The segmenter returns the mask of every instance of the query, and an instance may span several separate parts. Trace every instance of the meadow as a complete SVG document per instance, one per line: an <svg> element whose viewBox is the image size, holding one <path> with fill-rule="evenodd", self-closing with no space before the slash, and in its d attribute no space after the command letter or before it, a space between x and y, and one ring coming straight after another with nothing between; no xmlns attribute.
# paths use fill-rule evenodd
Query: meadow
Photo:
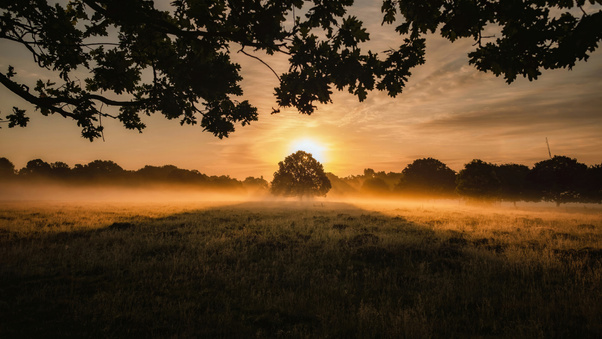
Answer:
<svg viewBox="0 0 602 339"><path fill-rule="evenodd" d="M0 201L0 338L40 337L109 338L138 337L156 338L269 337L401 338L506 337L555 338L559 337L602 338L602 210L599 206L491 205L469 205L459 201L439 202L377 201L226 201L218 203L208 200L163 202L159 199L145 202L90 201L86 202L44 201Z"/></svg>

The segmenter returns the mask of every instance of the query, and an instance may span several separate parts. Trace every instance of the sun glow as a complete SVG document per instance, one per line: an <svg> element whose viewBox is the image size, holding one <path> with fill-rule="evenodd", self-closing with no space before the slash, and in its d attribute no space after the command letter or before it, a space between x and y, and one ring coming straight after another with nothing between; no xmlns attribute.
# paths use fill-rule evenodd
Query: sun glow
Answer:
<svg viewBox="0 0 602 339"><path fill-rule="evenodd" d="M311 154L318 161L323 164L326 160L325 154L327 149L326 147L311 139L299 139L294 141L291 145L289 149L289 153L293 153L300 150L304 151Z"/></svg>

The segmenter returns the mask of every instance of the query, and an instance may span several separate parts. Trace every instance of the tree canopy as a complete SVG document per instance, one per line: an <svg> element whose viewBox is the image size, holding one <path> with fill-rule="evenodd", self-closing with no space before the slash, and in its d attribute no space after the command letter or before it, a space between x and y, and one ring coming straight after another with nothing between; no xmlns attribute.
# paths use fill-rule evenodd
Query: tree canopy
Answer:
<svg viewBox="0 0 602 339"><path fill-rule="evenodd" d="M453 193L455 188L456 173L445 164L436 159L430 158L425 158L416 160L407 166L402 172L403 176L396 188L402 192L419 193L430 195L448 195Z"/></svg>
<svg viewBox="0 0 602 339"><path fill-rule="evenodd" d="M485 162L479 159L474 159L474 160L466 164L464 169L459 172L456 179L456 190L459 194L470 198L491 199L496 196L500 188L501 183L496 174L496 166L490 163Z"/></svg>
<svg viewBox="0 0 602 339"><path fill-rule="evenodd" d="M577 201L581 200L580 193L585 191L583 186L595 184L593 182L589 183L586 182L588 169L586 165L578 162L577 160L566 156L554 156L553 158L536 163L529 174L529 178L539 192L541 192L541 196L544 200L553 201L559 205L560 203Z"/></svg>
<svg viewBox="0 0 602 339"><path fill-rule="evenodd" d="M515 202L519 200L526 200L533 199L530 184L528 181L528 177L530 170L528 166L517 164L503 164L495 167L495 172L496 176L500 182L500 189L497 193L501 199Z"/></svg>
<svg viewBox="0 0 602 339"><path fill-rule="evenodd" d="M362 102L373 89L384 91L393 97L401 93L414 67L425 62L425 35L436 32L452 42L462 37L475 40L474 50L469 53L469 62L479 70L502 76L510 83L520 75L534 81L544 69L571 68L580 60L585 60L597 47L602 35L602 0L548 0L544 1L450 0L382 0L382 25L393 25L401 37L399 46L380 53L362 50L361 44L370 39L370 34L358 18L346 14L354 0L217 0L211 1L173 0L168 10L160 10L149 0L70 0L66 4L40 0L7 0L0 2L0 38L25 47L31 55L34 64L54 73L54 77L40 78L32 85L16 73L12 65L0 72L0 83L13 93L31 104L44 115L57 114L74 120L82 130L82 136L91 140L101 137L103 131L102 118L117 118L126 128L141 131L145 126L140 116L159 112L169 119L178 119L181 124L199 124L206 130L221 138L234 131L236 124L245 125L258 119L257 109L247 100L237 100L243 93L241 87L241 67L231 60L231 54L239 52L264 62L252 53L282 54L288 57L289 69L283 74L276 74L280 83L275 89L277 107L293 107L303 114L313 114L317 103L330 103L333 89L350 91ZM29 120L25 109L15 107L6 117L9 127L26 126ZM584 8L586 2L593 5L587 12Z"/></svg>
<svg viewBox="0 0 602 339"><path fill-rule="evenodd" d="M15 167L13 163L8 159L4 157L0 157L0 178L9 178L15 175Z"/></svg>
<svg viewBox="0 0 602 339"><path fill-rule="evenodd" d="M323 169L323 166L308 153L302 151L298 151L285 158L283 162L278 162L279 169L274 174L274 178L271 185L271 192L276 195L305 197L320 196L325 196L331 188L331 184Z"/></svg>

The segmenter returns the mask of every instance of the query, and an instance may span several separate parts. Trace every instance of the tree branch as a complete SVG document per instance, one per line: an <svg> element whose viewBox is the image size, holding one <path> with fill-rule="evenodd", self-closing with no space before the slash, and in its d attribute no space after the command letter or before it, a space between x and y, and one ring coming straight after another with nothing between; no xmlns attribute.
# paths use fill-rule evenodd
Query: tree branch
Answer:
<svg viewBox="0 0 602 339"><path fill-rule="evenodd" d="M47 98L40 98L33 95L26 90L20 85L6 77L4 74L0 73L0 82L7 88L22 98L31 103L36 105L36 106L45 108L57 113L66 118L68 117L70 118L77 119L77 117L72 113L66 111L53 105Z"/></svg>
<svg viewBox="0 0 602 339"><path fill-rule="evenodd" d="M116 106L135 106L143 104L151 100L149 99L144 99L137 101L120 101L109 99L105 97L99 95L93 94L85 94L84 96L87 98L94 99L92 100L97 100L107 105Z"/></svg>
<svg viewBox="0 0 602 339"><path fill-rule="evenodd" d="M262 63L271 70L278 79L280 82L281 78L280 77L272 67L268 64L258 57L247 53L247 52L244 51L244 46L237 52L241 52L245 55L255 59L261 62Z"/></svg>
<svg viewBox="0 0 602 339"><path fill-rule="evenodd" d="M42 108L48 109L65 117L68 117L76 119L76 115L61 108L54 105L63 103L77 106L86 100L96 100L101 102L104 104L114 106L135 106L143 104L149 101L151 99L145 99L137 101L120 101L114 100L95 94L84 94L82 98L54 97L39 97L32 94L21 85L11 80L0 72L0 83L13 92L25 100ZM106 117L117 118L117 117L104 113L99 113Z"/></svg>
<svg viewBox="0 0 602 339"><path fill-rule="evenodd" d="M220 38L243 45L249 46L260 49L272 48L278 52L290 55L290 53L281 49L283 47L287 47L286 43L273 44L269 46L263 43L259 43L251 41L241 41L235 37L232 31L226 32L210 32L197 30L191 31L182 29L175 24L168 21L155 18L148 15L145 15L139 19L144 22L144 24L152 27L161 33L172 34L179 37L196 38L204 37L205 38ZM116 19L109 14L109 12L93 0L84 0L83 2L91 8L100 13L107 18Z"/></svg>

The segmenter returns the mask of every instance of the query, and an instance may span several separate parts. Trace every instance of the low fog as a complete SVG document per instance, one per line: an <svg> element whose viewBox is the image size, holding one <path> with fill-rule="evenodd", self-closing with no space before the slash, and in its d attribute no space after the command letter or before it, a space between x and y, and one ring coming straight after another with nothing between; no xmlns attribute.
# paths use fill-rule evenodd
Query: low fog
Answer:
<svg viewBox="0 0 602 339"><path fill-rule="evenodd" d="M105 185L84 186L70 185L48 181L41 181L34 183L1 183L0 188L0 203L50 202L70 203L145 204L168 204L204 207L230 205L246 203L248 207L265 208L276 207L330 209L337 209L341 204L356 206L366 210L395 212L401 209L466 211L465 210L496 212L528 210L538 210L556 212L602 213L601 204L573 203L562 204L559 208L554 202L510 202L456 198L429 197L424 195L399 197L388 194L344 194L330 193L323 197L280 197L270 194L268 190L238 189L202 189L180 185L153 185L129 187Z"/></svg>

